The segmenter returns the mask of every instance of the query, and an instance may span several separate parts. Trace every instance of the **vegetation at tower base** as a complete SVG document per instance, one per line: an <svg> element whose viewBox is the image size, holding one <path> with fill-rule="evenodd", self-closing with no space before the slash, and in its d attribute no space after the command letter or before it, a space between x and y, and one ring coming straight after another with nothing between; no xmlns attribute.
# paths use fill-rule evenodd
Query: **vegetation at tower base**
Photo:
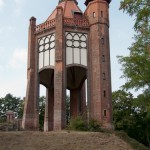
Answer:
<svg viewBox="0 0 150 150"><path fill-rule="evenodd" d="M43 96L39 98L39 129L42 130L43 130L44 124L44 119L45 111L45 107L46 97Z"/></svg>
<svg viewBox="0 0 150 150"><path fill-rule="evenodd" d="M122 0L121 2L120 9L127 13L135 19L134 30L135 30L134 41L129 48L130 53L129 56L118 56L119 61L122 65L122 69L123 73L122 77L127 79L126 83L122 87L123 90L120 90L113 93L113 98L114 116L115 126L117 130L122 130L126 131L129 135L137 140L150 147L150 125L149 127L150 121L150 0L136 0L138 1L130 0ZM134 89L135 91L140 90L144 92L136 97L138 98L133 98L132 93L126 92L131 90L129 89Z"/></svg>
<svg viewBox="0 0 150 150"><path fill-rule="evenodd" d="M69 123L70 117L70 98L67 94L66 97L66 119L67 125Z"/></svg>
<svg viewBox="0 0 150 150"><path fill-rule="evenodd" d="M101 125L102 124L97 121L98 120L90 119L88 123L87 120L82 116L78 116L75 118L71 118L69 121L67 129L70 130L78 131L82 131L97 132L102 132L105 130L102 130Z"/></svg>

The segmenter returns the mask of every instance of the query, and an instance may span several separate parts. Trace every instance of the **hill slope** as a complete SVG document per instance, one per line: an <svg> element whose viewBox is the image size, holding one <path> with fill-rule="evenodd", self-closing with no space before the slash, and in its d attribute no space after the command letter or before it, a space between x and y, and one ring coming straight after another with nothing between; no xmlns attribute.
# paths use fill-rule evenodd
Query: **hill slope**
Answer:
<svg viewBox="0 0 150 150"><path fill-rule="evenodd" d="M79 132L72 132L68 133L67 131L64 131L60 132L50 132L46 133L40 132L0 132L0 150L132 150L131 146L121 139L114 134L104 133L99 133Z"/></svg>

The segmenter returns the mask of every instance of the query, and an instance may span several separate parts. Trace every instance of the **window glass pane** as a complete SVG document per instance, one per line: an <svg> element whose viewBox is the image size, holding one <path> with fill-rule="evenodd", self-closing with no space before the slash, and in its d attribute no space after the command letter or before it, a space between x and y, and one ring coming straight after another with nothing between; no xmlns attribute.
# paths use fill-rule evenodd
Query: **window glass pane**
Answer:
<svg viewBox="0 0 150 150"><path fill-rule="evenodd" d="M55 43L55 42L52 42L50 45L51 50L53 47L54 49Z"/></svg>
<svg viewBox="0 0 150 150"><path fill-rule="evenodd" d="M40 70L43 66L43 52L39 53L39 68Z"/></svg>
<svg viewBox="0 0 150 150"><path fill-rule="evenodd" d="M49 38L46 38L45 41L45 43L48 43L49 42Z"/></svg>
<svg viewBox="0 0 150 150"><path fill-rule="evenodd" d="M74 63L73 62L73 57L72 48L68 47L66 49L66 61L67 65L70 64Z"/></svg>
<svg viewBox="0 0 150 150"><path fill-rule="evenodd" d="M51 66L55 66L55 49L51 49L53 50L50 50L50 64Z"/></svg>
<svg viewBox="0 0 150 150"><path fill-rule="evenodd" d="M44 40L40 39L42 40L39 40L39 45L43 45L44 44Z"/></svg>
<svg viewBox="0 0 150 150"><path fill-rule="evenodd" d="M80 39L82 40L80 41L86 41L86 37L82 35Z"/></svg>
<svg viewBox="0 0 150 150"><path fill-rule="evenodd" d="M79 36L77 35L76 35L73 37L75 38L73 39L78 41L79 40Z"/></svg>
<svg viewBox="0 0 150 150"><path fill-rule="evenodd" d="M46 52L45 50L44 59L44 66L48 66L49 64L49 50L47 50Z"/></svg>
<svg viewBox="0 0 150 150"><path fill-rule="evenodd" d="M81 47L85 48L86 47L86 43L85 42L81 42Z"/></svg>
<svg viewBox="0 0 150 150"><path fill-rule="evenodd" d="M50 41L54 41L55 40L55 36L53 36L55 35L51 36Z"/></svg>
<svg viewBox="0 0 150 150"><path fill-rule="evenodd" d="M39 47L39 51L43 51L44 50L44 46L43 45Z"/></svg>
<svg viewBox="0 0 150 150"><path fill-rule="evenodd" d="M45 50L49 49L49 44L46 44L45 46Z"/></svg>
<svg viewBox="0 0 150 150"><path fill-rule="evenodd" d="M78 41L74 41L74 45L75 47L79 47L79 42Z"/></svg>
<svg viewBox="0 0 150 150"><path fill-rule="evenodd" d="M66 42L67 46L72 46L73 45L72 41L69 40Z"/></svg>
<svg viewBox="0 0 150 150"><path fill-rule="evenodd" d="M67 39L71 40L72 38L71 34L68 34L67 37Z"/></svg>
<svg viewBox="0 0 150 150"><path fill-rule="evenodd" d="M85 49L81 49L81 64L85 66L87 66L87 50Z"/></svg>
<svg viewBox="0 0 150 150"><path fill-rule="evenodd" d="M79 48L74 48L74 63L79 64L80 64L80 52Z"/></svg>

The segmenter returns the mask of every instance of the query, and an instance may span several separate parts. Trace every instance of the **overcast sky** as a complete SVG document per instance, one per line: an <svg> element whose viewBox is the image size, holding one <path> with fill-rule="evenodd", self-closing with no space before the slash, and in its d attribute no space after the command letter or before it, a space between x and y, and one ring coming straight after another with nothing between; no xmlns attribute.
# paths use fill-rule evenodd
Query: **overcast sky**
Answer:
<svg viewBox="0 0 150 150"><path fill-rule="evenodd" d="M58 4L58 0L0 0L0 97L4 97L8 92L18 97L24 97L26 93L26 85L27 79L26 74L27 58L28 36L28 30L29 20L31 16L35 16L37 19L37 24L44 22ZM110 7L110 41L111 61L112 83L112 91L118 90L120 86L124 83L124 79L120 79L122 72L120 71L121 67L116 57L118 55L126 55L130 52L127 49L131 44L133 42L132 38L134 33L133 28L133 18L131 18L126 14L119 10L120 0L112 0ZM84 12L85 8L84 3L85 0L78 0L80 9L81 8Z"/></svg>

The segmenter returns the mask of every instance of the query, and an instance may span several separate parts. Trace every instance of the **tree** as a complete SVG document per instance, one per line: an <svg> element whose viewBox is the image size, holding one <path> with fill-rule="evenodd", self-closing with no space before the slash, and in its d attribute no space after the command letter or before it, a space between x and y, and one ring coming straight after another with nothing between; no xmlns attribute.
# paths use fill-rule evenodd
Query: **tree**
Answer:
<svg viewBox="0 0 150 150"><path fill-rule="evenodd" d="M7 94L4 98L0 98L0 118L2 118L6 116L6 112L10 110L11 111L18 113L18 117L21 118L22 118L23 106L22 108L23 102L21 99L21 98L14 97L12 94Z"/></svg>
<svg viewBox="0 0 150 150"><path fill-rule="evenodd" d="M136 0L138 1L132 0L123 0L122 2L121 0L121 5L120 9L121 9L128 13L129 15L134 17L135 19L134 30L135 28L136 35L134 35L134 39L135 39L134 43L129 47L130 55L125 57L123 56L119 56L119 61L122 65L123 75L122 77L127 78L127 82L126 83L123 87L127 89L134 88L137 90L141 88L143 88L150 89L150 41L150 1L148 0Z"/></svg>
<svg viewBox="0 0 150 150"><path fill-rule="evenodd" d="M130 103L133 109L131 110L132 114L128 115L131 116L126 118L132 122L131 127L128 123L127 131L123 126L124 122L123 123L124 117L122 119L121 124L122 129L126 131L130 136L145 144L150 146L150 126L149 128L150 120L150 1L148 0L122 0L121 3L120 9L127 13L131 16L135 18L135 20L134 29L136 33L134 36L134 41L130 47L129 48L130 53L129 56L123 57L125 56L119 56L119 61L122 65L122 69L123 73L122 77L127 79L127 81L122 87L127 90L133 89L137 90L142 89L143 93L136 98L132 98ZM120 98L123 103L124 101L125 96L127 101L129 100L126 94L121 92L122 93L124 97ZM122 110L123 115L126 115L125 112L127 113L131 112L124 109L125 110ZM114 92L115 96L119 97L118 93L115 93ZM118 113L118 108L114 107L114 109L117 109L117 115ZM118 105L115 101L114 106ZM118 118L115 113L114 115L117 119ZM117 124L118 124L118 120L117 120Z"/></svg>
<svg viewBox="0 0 150 150"><path fill-rule="evenodd" d="M113 114L115 129L118 130L123 130L127 132L128 134L128 132L133 125L134 127L133 116L135 109L134 104L133 106L134 100L133 95L130 93L128 93L122 90L118 90L118 91L113 92L113 98L112 96L113 104Z"/></svg>
<svg viewBox="0 0 150 150"><path fill-rule="evenodd" d="M124 130L129 136L150 147L150 126L149 128L150 120L150 109L149 105L150 101L150 93L148 92L146 92L140 95L136 98L134 98L132 94L130 92L126 92L122 90L118 90L118 91L113 92L113 113L115 129L118 130Z"/></svg>
<svg viewBox="0 0 150 150"><path fill-rule="evenodd" d="M148 0L122 0L121 3L120 9L121 9L126 12L131 16L134 16L135 18L135 22L134 27L135 31L140 33L143 34L148 33L148 32L150 28L150 1Z"/></svg>

